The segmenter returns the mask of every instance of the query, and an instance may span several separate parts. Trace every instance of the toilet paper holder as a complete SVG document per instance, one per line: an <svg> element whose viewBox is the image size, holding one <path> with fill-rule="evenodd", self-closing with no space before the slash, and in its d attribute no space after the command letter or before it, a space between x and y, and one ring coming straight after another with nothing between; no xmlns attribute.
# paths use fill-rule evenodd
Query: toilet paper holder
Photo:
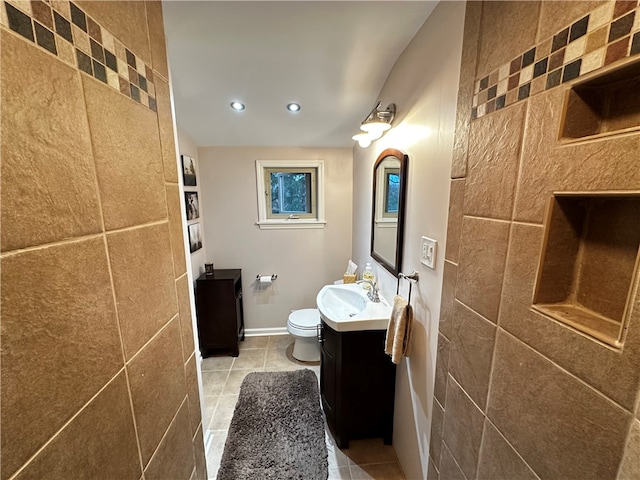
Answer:
<svg viewBox="0 0 640 480"><path fill-rule="evenodd" d="M277 278L277 274L274 274L270 275L272 281L275 281ZM263 275L258 274L256 277L256 280L259 281L260 281L261 277L265 276Z"/></svg>

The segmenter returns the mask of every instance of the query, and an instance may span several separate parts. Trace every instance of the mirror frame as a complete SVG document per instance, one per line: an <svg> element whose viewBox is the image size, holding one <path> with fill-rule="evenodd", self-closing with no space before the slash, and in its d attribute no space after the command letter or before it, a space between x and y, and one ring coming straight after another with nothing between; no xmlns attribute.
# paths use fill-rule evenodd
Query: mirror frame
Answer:
<svg viewBox="0 0 640 480"><path fill-rule="evenodd" d="M408 155L397 149L389 148L380 153L374 165L373 174L372 209L371 232L371 257L392 274L397 277L401 269L403 253L404 226L405 216L408 164ZM376 184L377 176L376 171L379 165L389 156L396 157L400 163L400 177L398 207L398 220L396 240L396 246L395 265L391 264L374 251L374 237L376 221Z"/></svg>

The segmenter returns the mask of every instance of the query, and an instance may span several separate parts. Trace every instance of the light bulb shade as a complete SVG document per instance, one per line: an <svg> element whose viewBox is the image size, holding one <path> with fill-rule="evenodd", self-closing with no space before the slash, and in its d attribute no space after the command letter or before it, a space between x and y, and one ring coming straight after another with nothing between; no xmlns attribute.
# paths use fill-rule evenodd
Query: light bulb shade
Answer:
<svg viewBox="0 0 640 480"><path fill-rule="evenodd" d="M361 126L361 130L370 133L379 132L381 137L383 132L387 131L391 128L390 124L386 122L378 120L373 121L364 123Z"/></svg>
<svg viewBox="0 0 640 480"><path fill-rule="evenodd" d="M360 133L353 136L352 139L358 141L359 146L362 148L366 148L370 146L372 141L372 140L371 136L367 133Z"/></svg>

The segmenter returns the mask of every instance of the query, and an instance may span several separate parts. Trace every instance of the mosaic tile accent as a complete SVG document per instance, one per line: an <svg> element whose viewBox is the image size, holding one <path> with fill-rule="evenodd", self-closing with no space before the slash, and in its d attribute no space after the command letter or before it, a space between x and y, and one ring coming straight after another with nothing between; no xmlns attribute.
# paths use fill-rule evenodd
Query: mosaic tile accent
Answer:
<svg viewBox="0 0 640 480"><path fill-rule="evenodd" d="M640 54L640 8L638 0L630 1L619 0L615 2L607 2L539 44L529 49L484 77L476 80L471 115L472 120L478 118L528 98L543 91L551 89L619 60Z"/></svg>
<svg viewBox="0 0 640 480"><path fill-rule="evenodd" d="M93 77L153 111L157 111L154 82L151 66L147 65L121 42L74 3L67 0L61 0L53 2L38 0L31 1L19 0L3 0L0 5L0 24L18 34L54 55L67 64Z"/></svg>

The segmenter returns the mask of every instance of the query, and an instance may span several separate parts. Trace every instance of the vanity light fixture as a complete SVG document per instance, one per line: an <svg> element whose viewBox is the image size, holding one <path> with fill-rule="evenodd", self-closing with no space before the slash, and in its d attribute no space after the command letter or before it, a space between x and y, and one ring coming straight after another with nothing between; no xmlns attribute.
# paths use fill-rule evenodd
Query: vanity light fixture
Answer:
<svg viewBox="0 0 640 480"><path fill-rule="evenodd" d="M373 109L361 124L360 128L364 132L353 136L352 139L358 141L361 148L367 148L373 140L380 138L384 133L391 128L391 124L395 117L396 109L396 105L393 103L389 104L386 109L382 109L382 102L378 102Z"/></svg>
<svg viewBox="0 0 640 480"><path fill-rule="evenodd" d="M241 111L245 109L245 106L242 102L238 101L232 101L230 105L233 110L236 111Z"/></svg>
<svg viewBox="0 0 640 480"><path fill-rule="evenodd" d="M301 107L300 104L294 102L287 104L287 110L294 113L300 111Z"/></svg>

